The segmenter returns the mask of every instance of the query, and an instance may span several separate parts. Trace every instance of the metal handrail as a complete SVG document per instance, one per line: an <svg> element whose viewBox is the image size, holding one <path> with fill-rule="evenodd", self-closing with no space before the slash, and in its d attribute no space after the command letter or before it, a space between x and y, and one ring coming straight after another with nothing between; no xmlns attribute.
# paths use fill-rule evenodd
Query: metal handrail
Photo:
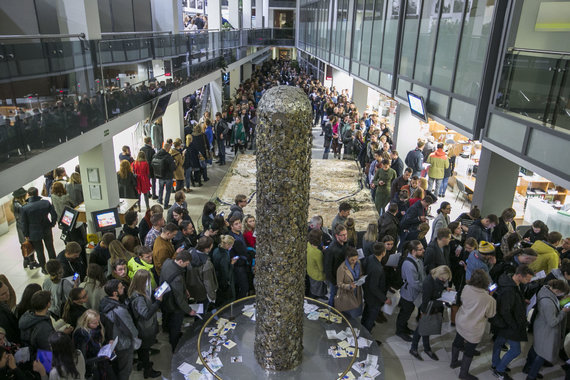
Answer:
<svg viewBox="0 0 570 380"><path fill-rule="evenodd" d="M535 49L521 48L511 47L513 48L508 48L508 52L519 52L536 53L554 55L570 55L570 52L553 51L551 50Z"/></svg>
<svg viewBox="0 0 570 380"><path fill-rule="evenodd" d="M150 35L161 34L173 34L173 32L171 31L146 31L142 32L102 32L101 35L102 36L125 35L147 35L152 34Z"/></svg>
<svg viewBox="0 0 570 380"><path fill-rule="evenodd" d="M0 40L26 39L33 39L56 38L78 38L85 39L86 36L85 33L81 33L77 34L48 34L26 35L0 35Z"/></svg>

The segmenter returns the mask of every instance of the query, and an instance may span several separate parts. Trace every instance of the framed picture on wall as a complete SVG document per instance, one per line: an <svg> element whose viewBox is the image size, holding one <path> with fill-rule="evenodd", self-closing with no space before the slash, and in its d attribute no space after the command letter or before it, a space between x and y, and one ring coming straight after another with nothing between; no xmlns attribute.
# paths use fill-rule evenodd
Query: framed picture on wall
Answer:
<svg viewBox="0 0 570 380"><path fill-rule="evenodd" d="M100 183L99 171L98 168L87 168L88 180L89 183Z"/></svg>
<svg viewBox="0 0 570 380"><path fill-rule="evenodd" d="M102 196L101 187L100 185L89 185L89 189L90 199L93 200L102 200Z"/></svg>

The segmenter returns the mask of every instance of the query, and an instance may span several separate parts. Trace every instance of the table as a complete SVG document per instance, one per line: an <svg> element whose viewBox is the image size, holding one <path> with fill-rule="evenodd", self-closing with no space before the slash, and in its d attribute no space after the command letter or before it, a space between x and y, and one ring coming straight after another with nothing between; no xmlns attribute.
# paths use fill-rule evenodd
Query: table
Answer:
<svg viewBox="0 0 570 380"><path fill-rule="evenodd" d="M128 211L132 210L137 202L137 199L127 199L121 198L120 203L118 208L120 223L123 224L125 223L124 216ZM85 206L85 203L81 203L74 209L80 212L79 213L77 221L82 222L87 222L87 218Z"/></svg>
<svg viewBox="0 0 570 380"><path fill-rule="evenodd" d="M564 238L570 236L570 217L565 215L559 214L558 211L548 204L539 199L528 199L526 206L524 219L529 222L529 224L536 220L542 220L548 226L550 231L557 231L561 233Z"/></svg>

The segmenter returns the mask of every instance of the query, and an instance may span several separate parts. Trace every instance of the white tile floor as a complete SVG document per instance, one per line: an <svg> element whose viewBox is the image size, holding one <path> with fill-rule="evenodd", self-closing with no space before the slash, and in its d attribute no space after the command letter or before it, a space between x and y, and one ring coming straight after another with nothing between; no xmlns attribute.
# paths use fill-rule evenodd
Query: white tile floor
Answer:
<svg viewBox="0 0 570 380"><path fill-rule="evenodd" d="M455 335L455 330L445 321L442 336L432 338L432 347L441 360L435 363L424 354L424 361L418 361L408 353L410 344L393 335L395 330L395 315L388 316L388 322L383 324L377 324L373 332L374 337L385 343L380 348L385 362L385 379L407 379L420 380L432 378L444 380L457 378L459 370L453 370L449 368L451 343ZM44 278L39 269L33 270L23 269L15 227L12 225L9 233L0 236L0 252L4 252L0 272L6 275L15 289L19 297L28 283L34 282L42 284ZM187 195L190 214L195 222L199 220L203 204L215 194L217 187L230 165L232 157L231 153L228 157L228 164L222 167L215 165L209 171L210 181ZM492 345L488 338L482 342L478 348L482 351L482 355L474 360L471 372L481 379L494 379L490 367ZM168 379L170 375L170 348L165 334L160 333L158 337L159 343L154 347L161 351L150 359L154 362L154 368L161 371L163 378ZM510 365L513 370L512 375L515 379L524 379L525 375L521 372L529 345L525 343L521 356ZM456 194L452 192L448 192L444 200L450 201L452 207L451 220L455 219L460 213L467 209L468 205L462 206L462 201L455 202ZM313 133L315 138L314 143L313 157L322 158L322 137L319 136L321 128L314 128ZM552 368L542 369L546 379L562 379L564 374L558 365ZM56 252L62 250L64 245L58 234L55 238ZM143 379L142 372L135 370L129 379ZM410 327L415 327L415 319L411 317ZM439 206L440 199L438 204L432 206L433 214ZM420 352L424 351L420 343Z"/></svg>

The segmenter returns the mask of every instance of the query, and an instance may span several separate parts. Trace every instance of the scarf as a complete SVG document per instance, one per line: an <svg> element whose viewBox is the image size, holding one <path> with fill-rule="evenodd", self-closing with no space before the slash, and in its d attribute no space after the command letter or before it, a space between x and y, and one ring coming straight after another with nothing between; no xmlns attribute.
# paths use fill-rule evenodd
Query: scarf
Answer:
<svg viewBox="0 0 570 380"><path fill-rule="evenodd" d="M354 281L356 281L359 279L360 275L360 264L359 260L356 264L355 263L354 270L351 266L348 260L349 259L345 259L345 264L349 270L353 277ZM355 295L357 294L357 290L355 287L354 291Z"/></svg>

